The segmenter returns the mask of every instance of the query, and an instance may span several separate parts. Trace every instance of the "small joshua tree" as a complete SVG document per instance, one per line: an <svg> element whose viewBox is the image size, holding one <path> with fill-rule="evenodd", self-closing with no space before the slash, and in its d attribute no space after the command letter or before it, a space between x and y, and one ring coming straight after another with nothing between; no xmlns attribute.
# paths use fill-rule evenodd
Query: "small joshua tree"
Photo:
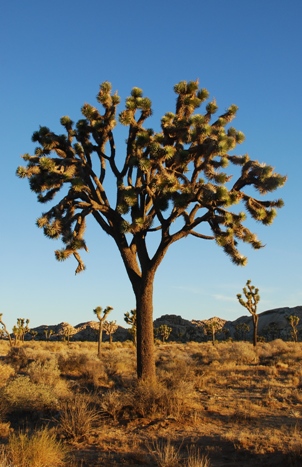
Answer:
<svg viewBox="0 0 302 467"><path fill-rule="evenodd" d="M3 313L0 313L0 325L2 326L2 330L4 335L8 338L11 348L13 345L10 333L9 333L5 324L2 319L3 315Z"/></svg>
<svg viewBox="0 0 302 467"><path fill-rule="evenodd" d="M299 316L291 315L287 317L287 319L292 329L291 332L292 337L295 343L296 342L298 341L298 331L297 327L300 320Z"/></svg>
<svg viewBox="0 0 302 467"><path fill-rule="evenodd" d="M105 321L103 324L103 329L109 337L109 342L111 346L112 342L112 335L117 331L118 327L118 326L116 323L116 321L109 321L111 322Z"/></svg>
<svg viewBox="0 0 302 467"><path fill-rule="evenodd" d="M48 342L51 336L52 334L53 336L54 332L52 329L48 329L48 326L47 328L43 330L45 337L45 338Z"/></svg>
<svg viewBox="0 0 302 467"><path fill-rule="evenodd" d="M251 284L251 280L247 280L246 287L243 288L243 292L246 298L246 300L243 299L241 294L237 294L237 298L240 304L244 307L251 313L253 321L253 345L256 346L257 344L257 334L259 317L257 314L257 306L260 300L259 289Z"/></svg>
<svg viewBox="0 0 302 467"><path fill-rule="evenodd" d="M17 344L17 341L24 342L24 340L25 334L29 332L30 331L29 326L29 319L22 318L18 318L17 321L17 326L16 324L13 328L13 333L15 337L15 344Z"/></svg>
<svg viewBox="0 0 302 467"><path fill-rule="evenodd" d="M212 344L215 345L216 334L217 332L222 330L223 326L217 319L218 318L212 318L205 324L205 328L204 329L206 333L207 334L212 336Z"/></svg>
<svg viewBox="0 0 302 467"><path fill-rule="evenodd" d="M129 332L131 333L133 340L133 341L136 346L136 332L137 328L136 323L136 309L133 309L128 312L124 313L124 319L127 324L131 326L130 330Z"/></svg>
<svg viewBox="0 0 302 467"><path fill-rule="evenodd" d="M98 357L101 358L101 350L102 336L104 323L108 314L114 309L110 306L107 306L103 311L102 307L98 306L93 311L96 315L99 321L98 340Z"/></svg>
<svg viewBox="0 0 302 467"><path fill-rule="evenodd" d="M164 324L155 329L155 335L159 336L162 340L163 344L168 339L172 331L172 328Z"/></svg>
<svg viewBox="0 0 302 467"><path fill-rule="evenodd" d="M63 325L62 323L62 328L59 334L59 335L63 336L63 339L69 344L71 338L74 333L75 335L76 330L70 324L66 323L64 323Z"/></svg>

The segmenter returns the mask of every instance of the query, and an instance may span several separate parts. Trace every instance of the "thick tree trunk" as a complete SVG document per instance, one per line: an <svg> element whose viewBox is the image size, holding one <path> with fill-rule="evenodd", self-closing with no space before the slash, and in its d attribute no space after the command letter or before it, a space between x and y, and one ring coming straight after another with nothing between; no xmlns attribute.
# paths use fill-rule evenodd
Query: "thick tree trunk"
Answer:
<svg viewBox="0 0 302 467"><path fill-rule="evenodd" d="M153 316L153 281L154 277L153 276L141 281L140 287L135 289L136 300L137 326L137 375L139 379L151 381L149 382L155 381L156 377L155 368L154 341Z"/></svg>

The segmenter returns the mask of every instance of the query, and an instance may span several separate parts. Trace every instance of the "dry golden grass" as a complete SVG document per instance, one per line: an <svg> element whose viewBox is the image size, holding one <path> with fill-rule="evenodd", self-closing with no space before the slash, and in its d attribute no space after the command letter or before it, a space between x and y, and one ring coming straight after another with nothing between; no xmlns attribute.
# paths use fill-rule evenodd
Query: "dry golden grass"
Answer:
<svg viewBox="0 0 302 467"><path fill-rule="evenodd" d="M3 464L8 467L55 467L64 466L67 453L66 449L61 442L56 439L55 435L45 428L34 433L30 434L24 432L14 433L10 435L7 446L3 450L0 459L0 465Z"/></svg>
<svg viewBox="0 0 302 467"><path fill-rule="evenodd" d="M158 382L153 385L137 384L135 372L135 347L130 343L103 344L101 361L97 357L97 343L27 342L18 349L10 350L6 342L0 341L0 352L2 359L0 366L0 442L5 449L13 442L17 442L22 427L37 435L50 424L53 436L68 448L72 447L69 457L59 461L67 467L140 465L151 466L221 467L248 466L302 466L302 371L301 366L302 344L277 340L269 343L259 343L256 349L248 342L223 342L214 346L210 343L179 343L157 344L156 349L157 371ZM9 457L5 451L1 467L8 467Z"/></svg>

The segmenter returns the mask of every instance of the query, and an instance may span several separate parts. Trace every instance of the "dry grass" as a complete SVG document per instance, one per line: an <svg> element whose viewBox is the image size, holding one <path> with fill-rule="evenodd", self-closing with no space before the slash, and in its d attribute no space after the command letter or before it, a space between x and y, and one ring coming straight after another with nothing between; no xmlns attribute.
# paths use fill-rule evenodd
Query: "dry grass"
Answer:
<svg viewBox="0 0 302 467"><path fill-rule="evenodd" d="M65 466L66 450L60 442L56 440L55 434L50 432L47 427L32 434L21 432L16 434L12 434L9 438L7 446L3 450L0 459L0 464L9 467L56 467Z"/></svg>
<svg viewBox="0 0 302 467"><path fill-rule="evenodd" d="M160 344L156 346L157 371L158 381L155 385L137 384L135 374L135 349L131 343L113 343L112 347L105 344L102 349L102 360L97 359L96 343L72 343L68 346L62 342L27 342L21 347L11 350L6 342L0 341L0 443L3 449L0 467L20 467L41 464L18 464L23 457L26 463L30 458L26 446L41 443L48 437L50 445L60 439L59 448L75 446L68 458L58 456L60 464L46 464L72 467L133 465L203 467L271 465L302 466L302 371L301 367L302 343L283 342L279 339L269 343L259 343L256 349L248 342L223 342L214 346L210 343ZM19 456L18 460L12 460L12 445ZM49 423L53 431L45 431Z"/></svg>

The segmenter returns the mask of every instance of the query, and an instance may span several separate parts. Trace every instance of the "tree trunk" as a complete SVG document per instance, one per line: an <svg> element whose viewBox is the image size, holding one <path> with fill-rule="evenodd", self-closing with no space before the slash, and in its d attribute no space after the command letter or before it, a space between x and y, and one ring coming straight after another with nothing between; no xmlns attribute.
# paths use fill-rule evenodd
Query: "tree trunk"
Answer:
<svg viewBox="0 0 302 467"><path fill-rule="evenodd" d="M99 325L98 342L98 358L101 358L101 350L102 336L103 328L102 321Z"/></svg>
<svg viewBox="0 0 302 467"><path fill-rule="evenodd" d="M137 321L136 325L137 339L137 375L139 379L146 380L153 382L156 378L155 366L154 345L153 309L153 282L154 276L148 278L150 279L141 280L140 286L135 288Z"/></svg>
<svg viewBox="0 0 302 467"><path fill-rule="evenodd" d="M254 314L253 315L253 328L254 326L253 333L253 346L256 347L257 343L257 338L258 322L258 315Z"/></svg>

